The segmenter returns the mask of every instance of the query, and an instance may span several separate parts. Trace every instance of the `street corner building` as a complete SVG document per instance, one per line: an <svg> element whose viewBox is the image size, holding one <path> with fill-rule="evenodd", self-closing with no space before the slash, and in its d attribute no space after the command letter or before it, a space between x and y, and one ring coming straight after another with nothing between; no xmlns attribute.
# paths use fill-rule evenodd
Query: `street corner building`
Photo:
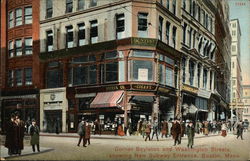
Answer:
<svg viewBox="0 0 250 161"><path fill-rule="evenodd" d="M26 121L36 118L42 132L76 132L79 120L84 119L92 122L99 119L104 134L109 134L113 132L115 122L120 121L125 129L131 126L132 131L136 131L138 121L144 119L150 121L157 119L158 121L175 119L175 117L197 121L214 120L228 120L231 116L229 107L230 85L230 53L231 37L229 33L228 6L226 1L166 0L115 0L111 1L93 0L42 0L38 1L24 0L1 0L1 69L0 74L1 96L1 126L4 133L5 122L9 119L11 112L20 111L22 119Z"/></svg>

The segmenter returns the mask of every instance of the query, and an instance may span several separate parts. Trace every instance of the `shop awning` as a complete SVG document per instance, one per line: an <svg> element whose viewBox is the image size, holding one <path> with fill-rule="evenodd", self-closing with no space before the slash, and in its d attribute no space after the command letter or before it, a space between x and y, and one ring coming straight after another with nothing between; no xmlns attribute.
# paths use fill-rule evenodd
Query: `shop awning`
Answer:
<svg viewBox="0 0 250 161"><path fill-rule="evenodd" d="M108 107L115 107L120 106L119 104L122 100L124 91L113 91L111 92L101 92L97 93L97 95L90 105L91 108L95 108Z"/></svg>

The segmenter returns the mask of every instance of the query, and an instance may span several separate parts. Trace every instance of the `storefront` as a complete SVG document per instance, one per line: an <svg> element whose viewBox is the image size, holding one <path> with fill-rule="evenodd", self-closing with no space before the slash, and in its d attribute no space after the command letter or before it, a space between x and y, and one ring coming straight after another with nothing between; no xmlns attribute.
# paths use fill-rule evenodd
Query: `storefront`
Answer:
<svg viewBox="0 0 250 161"><path fill-rule="evenodd" d="M40 127L41 131L53 133L58 132L67 132L66 117L66 113L68 109L68 102L66 96L66 88L55 88L53 89L46 89L40 90L40 123Z"/></svg>
<svg viewBox="0 0 250 161"><path fill-rule="evenodd" d="M14 113L18 112L18 113L20 116L21 120L23 120L26 124L30 124L32 119L36 119L38 122L38 126L39 124L39 97L38 92L34 90L34 91L27 90L25 92L23 91L19 91L14 93L17 94L21 94L19 95L12 95L11 96L12 92L9 92L1 96L1 116L3 124L2 125L2 131L5 132L5 128L4 130L5 124L3 123L5 123L9 120L12 113Z"/></svg>

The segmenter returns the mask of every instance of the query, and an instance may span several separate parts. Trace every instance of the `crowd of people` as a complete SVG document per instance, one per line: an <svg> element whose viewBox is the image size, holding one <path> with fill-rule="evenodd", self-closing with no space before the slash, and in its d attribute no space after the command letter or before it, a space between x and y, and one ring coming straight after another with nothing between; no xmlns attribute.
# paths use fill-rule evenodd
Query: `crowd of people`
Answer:
<svg viewBox="0 0 250 161"><path fill-rule="evenodd" d="M174 146L178 144L181 144L181 140L183 136L187 136L188 138L188 143L187 147L193 148L195 132L197 134L202 134L206 136L210 134L219 134L224 137L226 137L228 132L231 132L236 131L237 136L237 140L240 136L242 140L243 139L242 135L244 129L243 122L241 121L237 123L235 121L233 124L229 121L198 121L194 122L191 120L185 120L176 119L172 120L170 119L169 121L163 120L160 124L156 121L155 117L152 122L148 121L144 119L140 119L137 124L137 130L136 135L140 135L144 138L145 136L145 141L149 140L153 140L154 136L156 136L157 141L158 139L159 141L158 136L161 132L161 137L167 137L165 138L172 136L172 137L174 141Z"/></svg>

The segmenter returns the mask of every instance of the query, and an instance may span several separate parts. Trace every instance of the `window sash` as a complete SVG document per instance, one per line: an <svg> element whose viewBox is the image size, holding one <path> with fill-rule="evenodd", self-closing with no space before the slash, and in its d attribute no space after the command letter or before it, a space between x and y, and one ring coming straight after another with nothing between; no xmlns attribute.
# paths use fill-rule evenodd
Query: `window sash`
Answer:
<svg viewBox="0 0 250 161"><path fill-rule="evenodd" d="M33 43L32 38L26 38L25 41L25 54L27 55L31 55L32 53L32 47Z"/></svg>
<svg viewBox="0 0 250 161"><path fill-rule="evenodd" d="M146 25L148 25L147 22L147 14L145 13L139 13L138 16L138 31L147 31L148 26Z"/></svg>
<svg viewBox="0 0 250 161"><path fill-rule="evenodd" d="M15 12L16 12L15 16L16 26L18 26L22 25L22 9L18 8L20 9L16 9Z"/></svg>
<svg viewBox="0 0 250 161"><path fill-rule="evenodd" d="M47 51L53 51L53 32L51 31L47 31Z"/></svg>
<svg viewBox="0 0 250 161"><path fill-rule="evenodd" d="M86 37L85 32L85 24L78 24L78 45L81 46L86 44L85 39L85 35Z"/></svg>
<svg viewBox="0 0 250 161"><path fill-rule="evenodd" d="M8 15L9 19L9 23L8 24L9 28L12 28L14 26L13 15L13 11L9 12L9 17Z"/></svg>
<svg viewBox="0 0 250 161"><path fill-rule="evenodd" d="M71 0L66 0L66 13L72 12L73 8L73 1Z"/></svg>
<svg viewBox="0 0 250 161"><path fill-rule="evenodd" d="M46 3L46 18L48 18L52 17L53 12L53 8L51 7L53 7L52 0L47 0Z"/></svg>
<svg viewBox="0 0 250 161"><path fill-rule="evenodd" d="M9 70L8 73L8 85L9 87L13 87L14 85L14 71L13 70Z"/></svg>
<svg viewBox="0 0 250 161"><path fill-rule="evenodd" d="M15 41L15 46L16 56L21 56L22 54L22 40L20 39L16 40Z"/></svg>
<svg viewBox="0 0 250 161"><path fill-rule="evenodd" d="M78 10L80 10L84 9L85 4L85 0L78 0Z"/></svg>
<svg viewBox="0 0 250 161"><path fill-rule="evenodd" d="M22 86L22 70L20 69L16 70L15 71L15 75L16 85L18 86Z"/></svg>
<svg viewBox="0 0 250 161"><path fill-rule="evenodd" d="M66 44L67 48L72 48L73 46L73 28L74 27L70 26L65 28L67 28L66 31L67 29L66 40Z"/></svg>
<svg viewBox="0 0 250 161"><path fill-rule="evenodd" d="M25 10L25 24L29 24L32 23L32 7L26 7Z"/></svg>
<svg viewBox="0 0 250 161"><path fill-rule="evenodd" d="M9 56L10 58L14 56L14 42L13 41L9 41L9 45L8 48L9 46L8 50Z"/></svg>
<svg viewBox="0 0 250 161"><path fill-rule="evenodd" d="M98 22L96 21L91 21L90 24L91 22L90 35L91 39L93 37L98 37Z"/></svg>
<svg viewBox="0 0 250 161"><path fill-rule="evenodd" d="M121 15L117 15L116 20L116 32L123 32L125 29L125 21L124 14L119 14Z"/></svg>
<svg viewBox="0 0 250 161"><path fill-rule="evenodd" d="M32 68L26 68L24 69L25 73L25 85L32 85Z"/></svg>

